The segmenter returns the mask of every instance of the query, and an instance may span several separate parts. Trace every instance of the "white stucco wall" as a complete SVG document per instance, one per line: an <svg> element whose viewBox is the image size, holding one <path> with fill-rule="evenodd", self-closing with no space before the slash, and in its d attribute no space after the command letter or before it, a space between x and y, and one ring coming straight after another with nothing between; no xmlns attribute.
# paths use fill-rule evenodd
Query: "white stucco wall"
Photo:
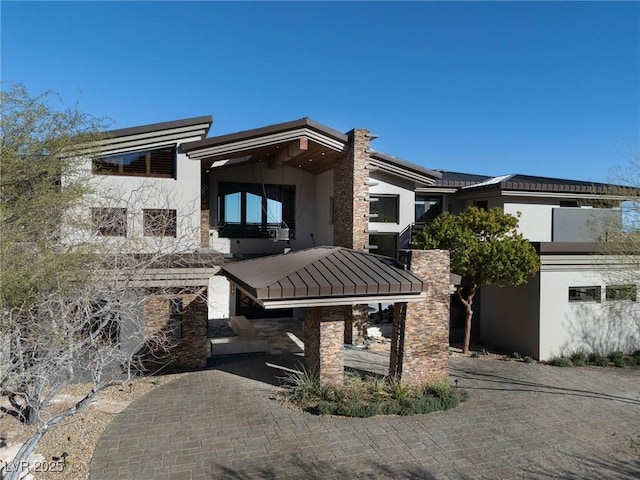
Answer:
<svg viewBox="0 0 640 480"><path fill-rule="evenodd" d="M213 319L230 318L230 283L223 275L217 275L209 278L208 291L208 318Z"/></svg>
<svg viewBox="0 0 640 480"><path fill-rule="evenodd" d="M379 184L369 187L369 192L370 196L377 195L398 195L399 199L399 223L394 223L376 222L374 218L369 221L369 229L381 232L389 232L398 233L402 231L415 221L415 188L413 183L377 171L371 173L370 178Z"/></svg>
<svg viewBox="0 0 640 480"><path fill-rule="evenodd" d="M328 245L333 245L333 226L330 221L331 213L331 198L334 192L334 169L316 175L316 187L315 220L314 235L316 246Z"/></svg>
<svg viewBox="0 0 640 480"><path fill-rule="evenodd" d="M519 211L521 213L518 230L523 236L531 241L538 242L546 242L552 240L552 209L558 205L546 204L536 204L517 202L519 203L505 201L504 206L504 212L516 216Z"/></svg>
<svg viewBox="0 0 640 480"><path fill-rule="evenodd" d="M640 348L640 302L622 301L605 301L605 285L620 284L615 272L618 267L609 265L610 270L603 269L607 265L597 264L595 257L588 258L577 256L568 256L560 265L558 257L543 256L540 277L540 359L547 359L553 356L572 352L579 348L606 353L617 350L632 351ZM568 291L570 286L602 286L601 303L570 303Z"/></svg>
<svg viewBox="0 0 640 480"><path fill-rule="evenodd" d="M86 198L86 204L77 210L78 217L85 220L88 228L91 224L91 208L127 208L127 237L104 237L96 235L90 227L83 231L77 230L69 237L76 242L90 241L99 242L105 246L116 245L131 251L153 253L192 252L199 246L200 230L200 163L191 160L179 152L176 159L176 178L166 178L102 175L90 175L89 183L94 193ZM145 237L143 227L143 209L167 209L176 210L176 237ZM89 174L91 170L91 161L85 160L86 170Z"/></svg>

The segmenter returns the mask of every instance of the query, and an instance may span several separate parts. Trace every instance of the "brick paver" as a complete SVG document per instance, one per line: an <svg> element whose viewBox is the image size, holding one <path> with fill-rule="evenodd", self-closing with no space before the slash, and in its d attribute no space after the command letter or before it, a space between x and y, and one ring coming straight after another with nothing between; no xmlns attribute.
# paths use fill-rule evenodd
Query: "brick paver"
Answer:
<svg viewBox="0 0 640 480"><path fill-rule="evenodd" d="M359 419L315 416L286 408L273 399L274 377L285 374L272 365L292 367L302 359L293 355L257 356L223 364L212 370L193 373L161 387L133 404L113 420L98 444L91 462L92 480L122 479L343 479L347 478L460 479L638 478L640 474L640 369L563 368L485 359L451 358L450 377L469 392L469 401L452 411L409 417L382 417ZM346 351L346 363L359 368L384 370L387 356L373 353Z"/></svg>

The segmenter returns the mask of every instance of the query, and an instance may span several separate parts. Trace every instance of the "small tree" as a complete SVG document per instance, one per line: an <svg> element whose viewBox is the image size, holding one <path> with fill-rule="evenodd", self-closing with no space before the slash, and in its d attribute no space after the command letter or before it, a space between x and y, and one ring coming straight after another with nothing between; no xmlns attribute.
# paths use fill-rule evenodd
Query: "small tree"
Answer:
<svg viewBox="0 0 640 480"><path fill-rule="evenodd" d="M446 212L440 215L421 232L416 235L414 242L419 248L449 250L451 255L451 270L462 276L465 287L457 285L456 294L466 309L465 330L463 348L464 354L469 352L470 337L474 298L481 285L516 286L526 283L538 270L539 260L535 250L527 240L517 232L518 219L496 208L486 211L471 206L457 216Z"/></svg>

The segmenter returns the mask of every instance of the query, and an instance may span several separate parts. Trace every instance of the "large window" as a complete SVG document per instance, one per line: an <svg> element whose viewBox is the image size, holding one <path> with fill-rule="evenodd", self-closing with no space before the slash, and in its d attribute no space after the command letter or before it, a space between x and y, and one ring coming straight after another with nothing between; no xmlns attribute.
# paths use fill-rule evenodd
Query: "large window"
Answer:
<svg viewBox="0 0 640 480"><path fill-rule="evenodd" d="M170 237L176 237L177 223L176 214L176 210L170 209L143 209L143 228L145 236Z"/></svg>
<svg viewBox="0 0 640 480"><path fill-rule="evenodd" d="M398 234L392 233L369 234L369 245L378 247L370 249L370 253L397 258L398 254Z"/></svg>
<svg viewBox="0 0 640 480"><path fill-rule="evenodd" d="M295 227L295 186L220 182L218 198L218 223L220 236L238 238L269 238L269 231L278 228L290 228L290 238L292 238Z"/></svg>
<svg viewBox="0 0 640 480"><path fill-rule="evenodd" d="M127 236L127 210L124 208L92 208L92 220L95 232L103 236Z"/></svg>
<svg viewBox="0 0 640 480"><path fill-rule="evenodd" d="M428 224L443 212L442 204L442 197L433 197L420 195L416 195L415 200L415 223L422 224Z"/></svg>
<svg viewBox="0 0 640 480"><path fill-rule="evenodd" d="M176 151L175 147L166 147L157 149L134 152L104 157L97 159L93 161L93 173L100 175L143 176L151 177L176 178L176 171L175 167L176 157Z"/></svg>
<svg viewBox="0 0 640 480"><path fill-rule="evenodd" d="M569 303L601 303L601 286L577 286L575 287L569 287Z"/></svg>
<svg viewBox="0 0 640 480"><path fill-rule="evenodd" d="M399 197L396 195L370 195L370 215L377 215L377 217L372 217L371 221L375 222L390 223L399 223Z"/></svg>

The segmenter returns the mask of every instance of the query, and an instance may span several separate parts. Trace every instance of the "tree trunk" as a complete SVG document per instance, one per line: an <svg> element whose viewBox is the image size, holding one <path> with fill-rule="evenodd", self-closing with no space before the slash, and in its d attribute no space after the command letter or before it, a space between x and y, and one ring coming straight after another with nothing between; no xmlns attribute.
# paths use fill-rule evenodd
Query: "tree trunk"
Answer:
<svg viewBox="0 0 640 480"><path fill-rule="evenodd" d="M55 415L46 422L23 444L14 457L12 468L4 475L3 480L19 480L24 474L20 465L25 465L29 458L36 448L42 438L45 434L49 430L63 419L73 415L84 408L97 394L101 389L105 388L109 384L101 385L96 384L88 394L73 406Z"/></svg>
<svg viewBox="0 0 640 480"><path fill-rule="evenodd" d="M473 311L473 301L475 294L477 291L477 285L474 283L465 298L462 294L462 287L457 287L456 294L464 306L466 311L465 320L465 326L463 344L463 354L468 354L470 347L470 340Z"/></svg>

